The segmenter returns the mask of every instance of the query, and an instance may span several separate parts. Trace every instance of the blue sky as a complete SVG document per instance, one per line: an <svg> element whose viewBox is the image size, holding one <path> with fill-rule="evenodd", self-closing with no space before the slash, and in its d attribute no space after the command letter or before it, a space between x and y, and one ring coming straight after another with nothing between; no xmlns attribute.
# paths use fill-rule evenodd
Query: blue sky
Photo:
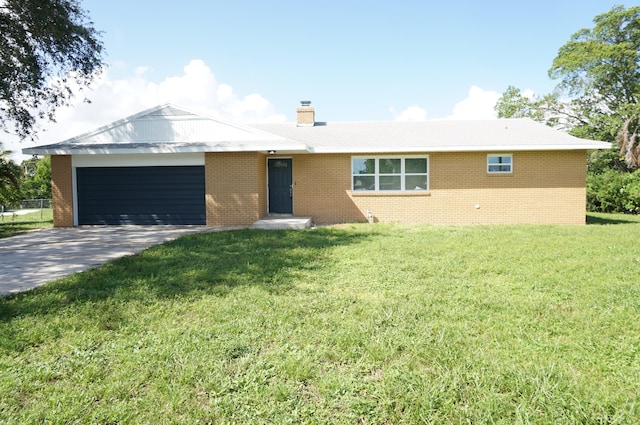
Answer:
<svg viewBox="0 0 640 425"><path fill-rule="evenodd" d="M496 1L382 1L330 0L315 2L291 1L161 1L81 0L98 30L102 30L108 69L94 84L94 90L85 94L93 103L60 110L57 125L43 124L39 141L7 146L13 149L60 141L157 104L171 102L227 119L244 122L293 120L299 100L311 100L316 108L316 119L323 121L358 121L408 119L458 119L491 118L496 98L510 85L539 94L549 93L556 84L546 74L559 48L580 28L592 27L594 17L618 3L630 7L632 2L597 0L539 0L535 2Z"/></svg>

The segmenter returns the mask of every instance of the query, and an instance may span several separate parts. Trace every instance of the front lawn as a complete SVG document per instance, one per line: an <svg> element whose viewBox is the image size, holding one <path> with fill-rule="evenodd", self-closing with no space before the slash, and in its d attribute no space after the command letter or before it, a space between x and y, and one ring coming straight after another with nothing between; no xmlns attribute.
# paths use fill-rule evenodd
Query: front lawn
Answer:
<svg viewBox="0 0 640 425"><path fill-rule="evenodd" d="M192 424L223 423L341 423L345 424L484 423L636 423L640 415L640 224L637 217L590 215L590 226L458 226L347 225L302 231L243 230L188 236L22 294L0 298L0 423Z"/></svg>
<svg viewBox="0 0 640 425"><path fill-rule="evenodd" d="M3 238L12 236L32 230L41 228L52 227L53 221L53 216L52 209L46 207L45 209L39 210L26 214L16 214L4 213L7 214L0 217L0 238Z"/></svg>

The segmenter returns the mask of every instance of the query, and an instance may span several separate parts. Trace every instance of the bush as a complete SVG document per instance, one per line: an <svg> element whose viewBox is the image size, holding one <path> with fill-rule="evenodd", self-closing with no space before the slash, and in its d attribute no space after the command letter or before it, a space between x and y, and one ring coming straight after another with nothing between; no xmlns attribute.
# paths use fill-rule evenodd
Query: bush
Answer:
<svg viewBox="0 0 640 425"><path fill-rule="evenodd" d="M624 157L620 155L619 151L617 147L613 147L612 149L604 150L595 150L591 152L588 157L588 172L599 174L604 172L609 169L620 171L630 171L624 161Z"/></svg>
<svg viewBox="0 0 640 425"><path fill-rule="evenodd" d="M607 169L600 173L589 173L587 179L587 209L593 212L597 212L637 214L640 213L640 169L632 173L626 172L622 172L611 169Z"/></svg>

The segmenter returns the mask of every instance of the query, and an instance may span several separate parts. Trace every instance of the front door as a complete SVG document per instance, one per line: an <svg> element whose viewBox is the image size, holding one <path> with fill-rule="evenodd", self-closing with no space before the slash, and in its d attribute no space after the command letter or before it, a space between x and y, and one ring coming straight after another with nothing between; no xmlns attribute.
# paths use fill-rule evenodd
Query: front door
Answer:
<svg viewBox="0 0 640 425"><path fill-rule="evenodd" d="M268 159L268 166L269 213L275 213L292 214L292 197L293 193L292 186L292 159Z"/></svg>

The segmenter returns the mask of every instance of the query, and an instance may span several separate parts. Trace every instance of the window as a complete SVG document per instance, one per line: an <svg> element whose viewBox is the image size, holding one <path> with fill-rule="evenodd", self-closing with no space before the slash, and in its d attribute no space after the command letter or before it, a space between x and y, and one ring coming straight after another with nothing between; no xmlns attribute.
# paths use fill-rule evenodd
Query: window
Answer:
<svg viewBox="0 0 640 425"><path fill-rule="evenodd" d="M513 172L512 163L512 154L489 154L487 157L487 173L492 174L508 174Z"/></svg>
<svg viewBox="0 0 640 425"><path fill-rule="evenodd" d="M428 191L428 157L388 157L352 157L352 190L357 191Z"/></svg>

